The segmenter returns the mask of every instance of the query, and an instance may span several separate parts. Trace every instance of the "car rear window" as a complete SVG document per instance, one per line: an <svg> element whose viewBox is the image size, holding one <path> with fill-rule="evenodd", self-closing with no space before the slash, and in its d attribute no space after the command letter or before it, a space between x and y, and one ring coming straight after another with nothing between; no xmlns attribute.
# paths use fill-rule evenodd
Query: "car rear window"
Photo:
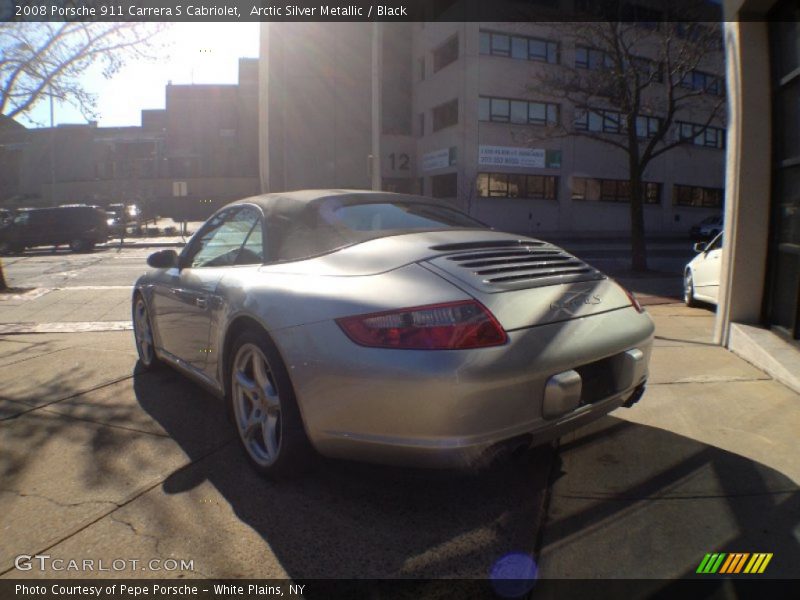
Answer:
<svg viewBox="0 0 800 600"><path fill-rule="evenodd" d="M353 231L366 231L379 232L421 230L448 228L463 228L482 227L483 225L464 214L443 206L414 203L384 203L375 203L339 206L331 210L321 212L322 216L332 225L345 227Z"/></svg>
<svg viewBox="0 0 800 600"><path fill-rule="evenodd" d="M421 201L410 201L377 199L373 202L353 201L334 196L309 204L303 214L292 217L267 219L270 254L274 261L296 260L324 254L341 248L381 237L425 231L436 231L446 229L485 229L486 225L457 210L440 204Z"/></svg>

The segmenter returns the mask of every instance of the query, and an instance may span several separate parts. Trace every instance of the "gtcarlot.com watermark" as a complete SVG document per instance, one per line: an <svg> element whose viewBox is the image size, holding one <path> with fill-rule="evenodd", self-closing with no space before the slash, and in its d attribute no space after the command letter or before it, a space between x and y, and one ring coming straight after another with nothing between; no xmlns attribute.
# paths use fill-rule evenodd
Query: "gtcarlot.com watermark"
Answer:
<svg viewBox="0 0 800 600"><path fill-rule="evenodd" d="M154 572L187 572L194 571L194 560L177 559L167 558L142 559L126 558L100 559L88 558L77 559L55 558L46 554L37 554L35 555L18 555L14 561L15 568L21 571L48 572L84 572L88 573L99 572L149 571Z"/></svg>

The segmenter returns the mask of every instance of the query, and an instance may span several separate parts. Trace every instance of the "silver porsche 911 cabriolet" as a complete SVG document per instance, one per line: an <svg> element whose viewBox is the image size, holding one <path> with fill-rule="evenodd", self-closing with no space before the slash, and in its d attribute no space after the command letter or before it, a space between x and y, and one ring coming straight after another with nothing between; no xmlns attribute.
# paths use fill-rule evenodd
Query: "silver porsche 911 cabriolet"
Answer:
<svg viewBox="0 0 800 600"><path fill-rule="evenodd" d="M150 271L137 281L133 295L134 332L141 365L150 369L167 362L227 400L240 440L254 466L266 474L282 476L300 471L317 450L321 455L385 463L444 467L480 464L502 452L551 440L620 406L636 403L645 387L654 326L632 294L584 262L546 242L492 230L444 202L416 196L367 191L317 190L263 195L236 201L219 210L197 231L179 255L168 249L149 256Z"/></svg>

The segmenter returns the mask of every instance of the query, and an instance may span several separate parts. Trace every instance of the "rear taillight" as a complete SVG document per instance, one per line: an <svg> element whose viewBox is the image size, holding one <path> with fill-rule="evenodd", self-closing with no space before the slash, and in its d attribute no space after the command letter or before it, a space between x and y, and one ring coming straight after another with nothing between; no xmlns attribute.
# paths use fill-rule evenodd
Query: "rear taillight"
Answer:
<svg viewBox="0 0 800 600"><path fill-rule="evenodd" d="M639 302L633 293L625 288L624 286L621 286L623 290L624 290L632 305L637 311L639 313L643 313L644 309Z"/></svg>
<svg viewBox="0 0 800 600"><path fill-rule="evenodd" d="M506 333L490 312L477 301L462 301L450 303L422 306L336 319L337 323L351 340L360 345L372 347L403 349L427 349L431 350L476 348L501 345L507 342Z"/></svg>

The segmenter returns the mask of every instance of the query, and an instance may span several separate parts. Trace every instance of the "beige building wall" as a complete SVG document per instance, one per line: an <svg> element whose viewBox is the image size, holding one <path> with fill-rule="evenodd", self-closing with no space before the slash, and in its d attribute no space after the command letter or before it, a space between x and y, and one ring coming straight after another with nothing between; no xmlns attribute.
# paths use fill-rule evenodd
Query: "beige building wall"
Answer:
<svg viewBox="0 0 800 600"><path fill-rule="evenodd" d="M478 97L485 96L547 101L555 99L536 91L536 70L559 67L535 62L479 54L480 29L552 39L557 32L547 25L531 23L427 23L414 29L414 61L426 60L426 79L414 84L414 115L425 114L426 135L417 141L418 178L457 172L459 179L457 205L498 228L533 234L558 231L602 232L628 232L630 220L628 204L576 201L571 200L571 177L585 177L627 179L627 160L625 154L599 142L577 137L558 139L535 139L540 132L536 126L515 126L503 123L481 122L478 117ZM673 184L721 188L724 180L725 150L684 145L658 158L648 168L645 179L662 184L661 205L645 207L646 231L685 233L692 224L720 210L673 206ZM475 184L478 173L488 171L559 176L558 200L477 198ZM504 168L480 166L478 162L479 145L540 148L561 151L561 167L557 169ZM432 108L454 98L459 101L459 124L436 132L431 132ZM432 72L432 52L456 33L460 44L459 60L436 73ZM457 147L458 165L425 172L421 166L425 154L452 147ZM561 121L569 126L573 119L573 106L558 100L561 105ZM574 61L574 49L562 43L561 61ZM683 114L678 118L699 119L697 115Z"/></svg>
<svg viewBox="0 0 800 600"><path fill-rule="evenodd" d="M629 233L628 204L571 200L571 177L628 179L626 155L598 142L576 137L533 141L538 128L480 121L478 114L479 96L488 96L553 101L535 90L535 70L554 67L535 62L480 54L481 28L553 39L553 29L537 23L472 23L438 22L421 24L340 24L294 23L273 27L262 24L261 80L262 190L269 191L315 187L375 187L378 170L384 188L433 194L433 177L455 173L458 177L457 191L450 199L455 205L497 228L532 234L564 231ZM645 207L646 230L650 232L686 233L691 225L720 209L673 206L673 184L723 188L725 151L686 145L671 151L651 164L645 179L662 184L660 205ZM479 198L475 184L479 172L501 172L551 175L560 178L556 200ZM522 169L480 166L478 160L480 145L538 148L561 151L560 168ZM407 94L406 85L411 85L409 108L414 136L376 129L386 102L396 94ZM395 46L381 42L406 33L412 37L409 53L412 80L393 86L394 73L387 73L383 56ZM433 109L454 99L458 102L458 124L433 132ZM434 73L434 51L457 34L459 49L457 60ZM426 156L452 149L455 159L426 169ZM573 107L561 102L561 122L572 124ZM561 62L574 60L574 49L562 43ZM424 78L420 78L420 62L424 63ZM420 119L424 120L424 132L420 132Z"/></svg>

